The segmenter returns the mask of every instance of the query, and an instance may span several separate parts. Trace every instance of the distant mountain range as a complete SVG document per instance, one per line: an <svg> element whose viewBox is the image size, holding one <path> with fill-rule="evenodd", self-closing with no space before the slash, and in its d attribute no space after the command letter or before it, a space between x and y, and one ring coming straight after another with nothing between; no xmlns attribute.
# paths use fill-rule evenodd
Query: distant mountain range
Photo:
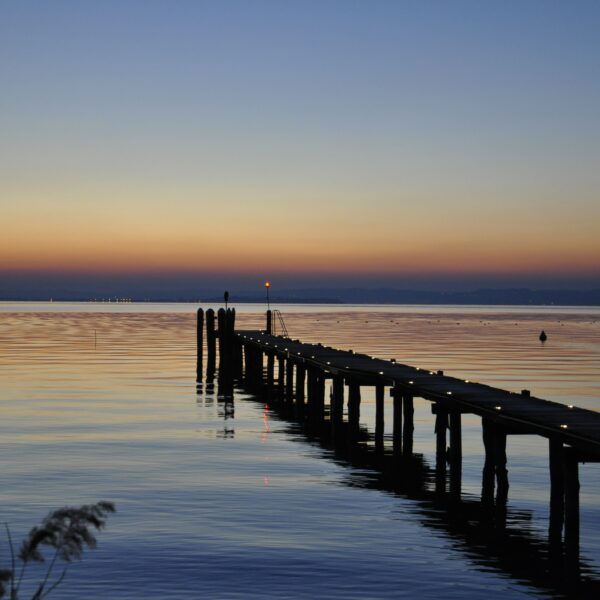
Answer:
<svg viewBox="0 0 600 600"><path fill-rule="evenodd" d="M273 304L295 303L320 304L410 304L459 305L533 305L600 306L600 288L587 290L565 290L513 288L507 289L480 289L472 291L458 291L450 292L407 290L388 288L368 289L360 288L316 289L281 290L270 298ZM126 298L132 301L177 302L223 302L223 293L219 291L182 290L174 293L166 287L131 294L125 289L97 290L93 295L74 290L55 290L53 301L68 301L111 300ZM265 303L265 296L242 292L230 291L230 303ZM5 294L0 289L0 300L8 301L49 300L49 296L38 293Z"/></svg>

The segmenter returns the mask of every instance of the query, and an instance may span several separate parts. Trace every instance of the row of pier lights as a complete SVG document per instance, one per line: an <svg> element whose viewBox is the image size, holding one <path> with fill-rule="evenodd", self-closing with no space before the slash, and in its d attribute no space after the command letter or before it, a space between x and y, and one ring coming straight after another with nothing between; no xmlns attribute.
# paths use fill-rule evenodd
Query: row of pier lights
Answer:
<svg viewBox="0 0 600 600"><path fill-rule="evenodd" d="M209 382L218 373L219 398L226 401L233 399L234 381L253 394L290 408L294 418L302 422L312 435L326 436L337 448L346 448L349 452L370 435L360 424L361 386L375 387L375 409L374 452L380 456L387 455L404 475L413 455L414 409L412 396L399 386L392 386L389 391L393 401L393 428L391 457L384 447L384 408L385 386L374 378L360 374L332 374L325 368L290 354L285 347L286 338L281 338L281 345L267 345L235 331L235 308L197 311L197 382L201 384L203 377L204 332L206 336L206 377ZM550 497L549 544L551 552L559 552L570 576L578 576L579 562L579 489L578 464L582 459L577 453L558 440L549 438ZM462 450L461 409L434 401L431 412L435 417L436 460L435 471L435 491L456 502L460 501L462 476ZM481 498L482 514L489 513L496 523L506 518L506 504L509 487L506 450L507 435L522 432L507 429L497 422L482 417L482 430L485 453ZM266 312L266 334L272 334L272 311ZM326 407L326 380L332 380L328 406ZM217 354L220 359L217 373L216 366ZM345 395L347 412L344 419Z"/></svg>

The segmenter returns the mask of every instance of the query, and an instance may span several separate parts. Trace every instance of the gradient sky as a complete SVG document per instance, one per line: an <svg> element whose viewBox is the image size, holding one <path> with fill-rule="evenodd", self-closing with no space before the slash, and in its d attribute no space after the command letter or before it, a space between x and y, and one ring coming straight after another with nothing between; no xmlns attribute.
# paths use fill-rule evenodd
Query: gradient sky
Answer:
<svg viewBox="0 0 600 600"><path fill-rule="evenodd" d="M25 1L0 3L0 273L12 278L85 277L132 274L155 278L192 273L205 282L229 280L231 288L267 275L302 286L323 282L407 286L423 281L449 289L482 284L600 287L600 2L510 1L493 2L279 1Z"/></svg>

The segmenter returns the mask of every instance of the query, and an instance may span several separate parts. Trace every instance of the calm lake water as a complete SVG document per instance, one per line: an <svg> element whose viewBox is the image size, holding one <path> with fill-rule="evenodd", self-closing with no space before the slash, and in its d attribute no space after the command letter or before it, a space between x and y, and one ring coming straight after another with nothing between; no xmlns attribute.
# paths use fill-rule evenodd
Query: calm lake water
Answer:
<svg viewBox="0 0 600 600"><path fill-rule="evenodd" d="M210 386L197 391L195 379L195 304L0 304L0 511L17 541L52 508L106 500L115 501L118 510L99 537L99 547L70 569L66 581L50 596L57 598L400 598L509 598L557 596L541 577L516 568L491 541L475 537L418 495L387 492L369 469L352 466L304 435L298 426L278 417L273 408L236 389L233 407L219 401ZM281 306L290 335L308 341L318 341L518 391L527 387L535 396L600 410L600 310L596 308L540 308L396 306ZM510 487L507 525L517 543L527 544L533 561L543 556L548 524L549 493L547 440L533 436L510 436L507 447ZM600 464L580 465L582 566L585 578L600 579ZM474 504L479 499L483 461L480 419L463 416L463 499ZM434 465L435 443L430 403L416 399L415 404L415 450L426 464ZM237 326L244 328L262 327L264 306L239 306ZM374 394L366 388L361 401L361 424L374 428ZM0 535L0 567L7 566L6 538ZM549 334L545 345L537 339L542 328ZM386 410L391 414L390 398L386 393Z"/></svg>

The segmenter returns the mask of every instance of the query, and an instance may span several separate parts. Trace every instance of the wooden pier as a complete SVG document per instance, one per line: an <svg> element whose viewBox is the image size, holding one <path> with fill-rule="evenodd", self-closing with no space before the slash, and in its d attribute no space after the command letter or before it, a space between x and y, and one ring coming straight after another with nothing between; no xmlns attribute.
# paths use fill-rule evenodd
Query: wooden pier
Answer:
<svg viewBox="0 0 600 600"><path fill-rule="evenodd" d="M407 465L413 454L413 399L419 397L431 402L435 436L432 445L436 452L436 490L459 502L461 494L462 457L461 414L473 414L481 417L485 457L482 479L481 505L501 512L506 504L509 487L506 450L509 435L534 434L547 438L549 447L550 507L549 541L563 547L567 564L576 572L579 562L579 462L600 462L600 413L533 397L528 390L516 393L414 367L320 344L311 344L271 334L272 316L268 310L265 331L234 331L235 309L220 309L218 319L218 332L214 332L214 312L207 311L207 368L214 370L216 352L213 341L219 338L219 378L225 393L233 392L233 378L251 392L261 394L292 409L294 416L319 435L326 435L336 445L351 449L367 437L374 436L374 453L384 455L384 398L387 387L393 400L393 429L391 455L398 465ZM360 425L361 389L367 386L375 388L375 432L365 432ZM202 333L198 332L199 356L197 374L202 375ZM327 380L331 380L331 392L328 399L325 392ZM203 326L202 310L198 314L198 328ZM344 421L344 404L347 417Z"/></svg>

